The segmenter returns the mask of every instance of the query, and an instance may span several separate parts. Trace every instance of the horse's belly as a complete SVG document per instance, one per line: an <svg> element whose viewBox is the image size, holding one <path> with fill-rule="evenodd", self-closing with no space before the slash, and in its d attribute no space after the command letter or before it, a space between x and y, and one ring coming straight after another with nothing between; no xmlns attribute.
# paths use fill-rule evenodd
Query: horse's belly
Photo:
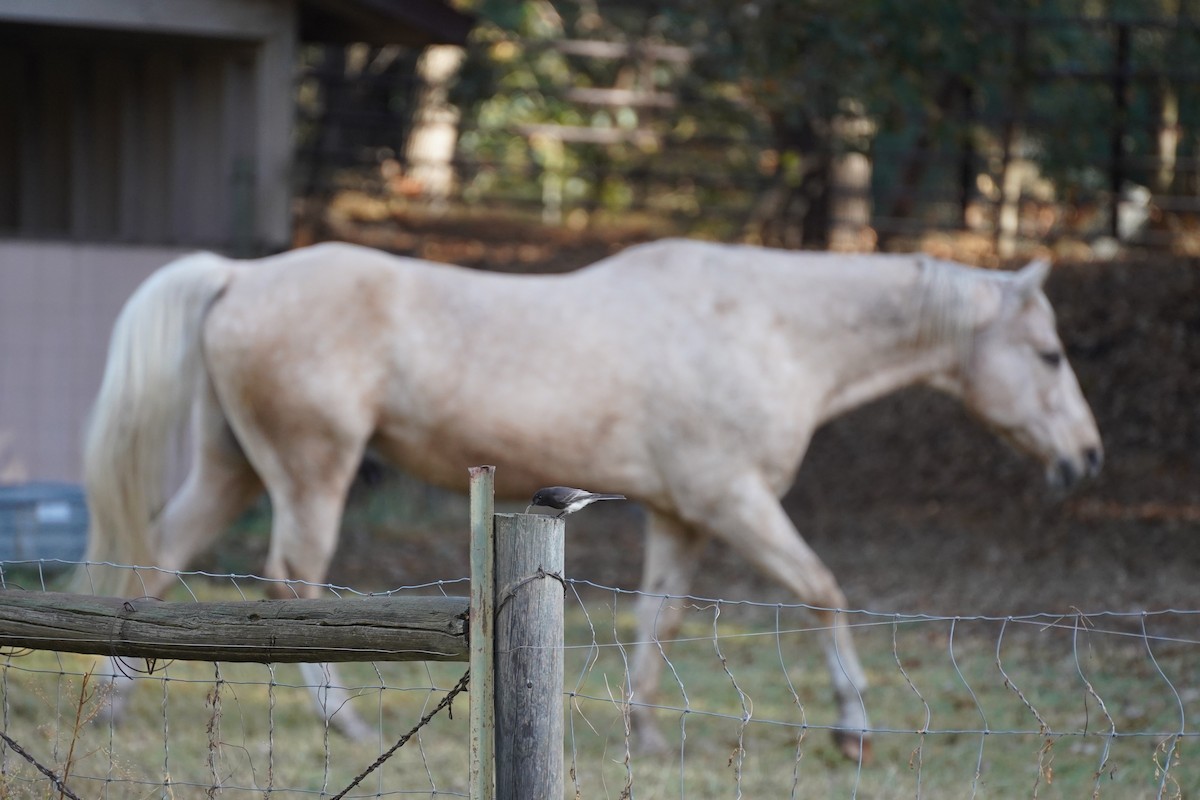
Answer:
<svg viewBox="0 0 1200 800"><path fill-rule="evenodd" d="M395 424L380 426L370 444L372 450L386 460L413 475L432 484L461 491L468 485L468 469L473 466L492 465L497 467L495 481L497 496L524 500L540 487L561 481L562 468L555 465L558 459L539 458L533 451L538 448L523 447L519 442L500 442L489 436L471 436L455 430L432 428L419 431Z"/></svg>

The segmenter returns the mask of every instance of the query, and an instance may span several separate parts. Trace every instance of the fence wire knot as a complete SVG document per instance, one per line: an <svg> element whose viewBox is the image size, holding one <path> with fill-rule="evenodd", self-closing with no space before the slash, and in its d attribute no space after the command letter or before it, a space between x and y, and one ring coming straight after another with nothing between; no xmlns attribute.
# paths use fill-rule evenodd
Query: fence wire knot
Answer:
<svg viewBox="0 0 1200 800"><path fill-rule="evenodd" d="M548 578L559 582L565 595L567 591L566 579L561 574L547 571L540 566L533 574L514 582L504 589L494 612L497 617L507 602L514 598L518 589L534 581Z"/></svg>
<svg viewBox="0 0 1200 800"><path fill-rule="evenodd" d="M459 680L455 687L446 694L434 709L428 713L409 731L405 734L390 748L380 756L357 776L340 792L329 800L340 800L370 774L384 763L398 750L402 747L437 715L442 710L450 706L457 695L464 691L467 687L470 679L470 670L468 669ZM452 718L452 709L450 714Z"/></svg>

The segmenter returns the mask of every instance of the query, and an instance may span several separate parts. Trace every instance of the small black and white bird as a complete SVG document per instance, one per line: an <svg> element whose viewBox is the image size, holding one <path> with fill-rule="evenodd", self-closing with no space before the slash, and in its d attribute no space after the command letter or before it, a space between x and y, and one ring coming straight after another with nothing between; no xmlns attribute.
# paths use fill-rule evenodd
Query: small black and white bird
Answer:
<svg viewBox="0 0 1200 800"><path fill-rule="evenodd" d="M554 486L540 489L535 493L525 513L535 506L542 506L560 510L554 518L559 518L577 511L595 502L603 500L626 500L625 496L620 494L594 493L575 488L562 486Z"/></svg>

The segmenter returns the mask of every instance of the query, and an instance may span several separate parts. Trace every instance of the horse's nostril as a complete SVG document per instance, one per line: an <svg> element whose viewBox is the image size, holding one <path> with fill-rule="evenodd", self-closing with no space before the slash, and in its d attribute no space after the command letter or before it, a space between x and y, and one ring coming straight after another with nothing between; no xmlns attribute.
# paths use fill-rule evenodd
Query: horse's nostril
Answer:
<svg viewBox="0 0 1200 800"><path fill-rule="evenodd" d="M1103 455L1099 448L1095 447L1088 447L1084 453L1084 458L1087 468L1088 474L1093 475L1098 474L1103 463Z"/></svg>
<svg viewBox="0 0 1200 800"><path fill-rule="evenodd" d="M1077 475L1074 465L1067 459L1063 458L1058 460L1057 467L1058 474L1057 478L1058 484L1061 488L1070 488L1076 483Z"/></svg>

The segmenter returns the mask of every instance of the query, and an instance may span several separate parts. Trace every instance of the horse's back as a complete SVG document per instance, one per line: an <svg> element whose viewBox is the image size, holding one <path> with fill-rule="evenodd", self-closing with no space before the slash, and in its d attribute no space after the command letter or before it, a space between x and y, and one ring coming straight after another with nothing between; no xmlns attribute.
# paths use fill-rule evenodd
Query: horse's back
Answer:
<svg viewBox="0 0 1200 800"><path fill-rule="evenodd" d="M505 474L550 483L590 480L619 488L653 481L647 465L687 455L690 442L723 441L720 449L736 462L739 442L762 441L774 427L793 430L799 394L820 391L809 351L835 341L817 329L829 322L830 292L858 303L863 290L845 277L846 262L823 256L668 239L632 248L570 274L530 276L495 274L399 257L349 244L319 245L244 265L210 314L204 333L209 372L227 414L244 416L242 428L258 427L266 440L283 441L300 429L351 442L369 439L393 460L441 483L454 482L465 463L504 463ZM772 461L786 462L797 445L786 441Z"/></svg>
<svg viewBox="0 0 1200 800"><path fill-rule="evenodd" d="M696 360L665 357L660 349L679 337L663 319L671 319L664 286L653 279L657 270L598 265L565 275L519 276L492 274L398 257L351 245L322 245L242 265L224 297L212 309L204 331L206 361L219 400L244 448L253 450L255 437L275 448L309 434L374 447L391 460L441 484L461 482L463 463L503 463L505 481L520 485L573 479L578 452L586 452L612 472L592 477L624 485L631 463L648 461L640 451L654 438L628 432L652 430L643 416L655 406L646 398L671 382L668 374ZM681 331L685 340L696 341L698 331Z"/></svg>

